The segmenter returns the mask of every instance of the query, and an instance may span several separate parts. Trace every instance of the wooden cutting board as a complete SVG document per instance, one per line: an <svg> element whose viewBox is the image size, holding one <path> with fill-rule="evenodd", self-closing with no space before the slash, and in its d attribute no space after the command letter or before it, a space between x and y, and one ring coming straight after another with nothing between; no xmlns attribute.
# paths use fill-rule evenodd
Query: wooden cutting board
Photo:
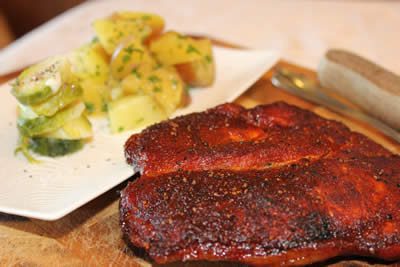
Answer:
<svg viewBox="0 0 400 267"><path fill-rule="evenodd" d="M126 184L125 182L63 218L56 221L50 222L24 218L0 213L0 266L156 266L139 255L135 255L127 247L121 238L119 222L118 199L118 190L122 189ZM323 117L341 121L353 130L361 132L393 152L400 155L400 144L395 143L367 125L338 115L320 106L314 105L274 87L270 82L270 78L274 71L273 69L267 73L242 96L236 102L246 107L252 107L259 104L266 104L281 100L313 111ZM317 77L313 71L281 61L275 67L286 67L314 78ZM197 263L176 263L167 266L243 266L239 264L199 262ZM328 263L333 266L363 266L368 264L362 261L338 260ZM12 179L12 177L2 177L2 179Z"/></svg>

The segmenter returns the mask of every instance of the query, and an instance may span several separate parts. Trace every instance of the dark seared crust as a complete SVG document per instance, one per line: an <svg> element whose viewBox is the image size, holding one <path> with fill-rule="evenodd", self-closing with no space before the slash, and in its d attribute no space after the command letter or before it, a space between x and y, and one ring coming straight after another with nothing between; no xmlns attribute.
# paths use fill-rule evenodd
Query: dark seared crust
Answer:
<svg viewBox="0 0 400 267"><path fill-rule="evenodd" d="M248 110L238 105L232 104L225 104L201 113L195 113L151 126L140 134L131 136L125 146L126 161L133 166L135 172L151 176L182 170L198 170L227 169L232 170L263 169L287 164L304 158L313 159L324 157L337 157L338 152L343 157L353 157L359 155L391 155L385 149L360 134L350 132L347 127L338 122L324 119L311 112L280 102L274 104L261 106Z"/></svg>
<svg viewBox="0 0 400 267"><path fill-rule="evenodd" d="M145 249L156 262L164 263L182 260L212 260L237 261L253 265L302 265L328 259L340 255L356 255L377 257L386 260L400 260L400 159L360 134L353 133L340 123L323 119L314 114L283 103L279 103L247 110L232 104L222 105L206 112L189 115L150 127L141 134L132 136L126 144L126 153L128 161L145 174L122 190L120 206L122 228L125 237L134 245Z"/></svg>
<svg viewBox="0 0 400 267"><path fill-rule="evenodd" d="M335 159L323 160L312 163L305 161L298 164L275 169L256 171L217 171L179 172L157 176L150 179L139 179L128 186L122 193L121 208L122 225L124 233L134 245L146 248L150 256L160 263L187 259L230 260L253 264L290 263L304 264L338 255L347 254L374 256L389 260L400 259L400 156L367 158L344 161Z"/></svg>

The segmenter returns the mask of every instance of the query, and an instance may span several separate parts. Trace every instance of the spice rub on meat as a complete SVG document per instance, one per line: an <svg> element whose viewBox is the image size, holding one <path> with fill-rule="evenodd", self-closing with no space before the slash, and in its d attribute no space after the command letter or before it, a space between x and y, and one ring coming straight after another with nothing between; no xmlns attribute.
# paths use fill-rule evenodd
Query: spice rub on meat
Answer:
<svg viewBox="0 0 400 267"><path fill-rule="evenodd" d="M125 151L127 160L142 176L122 190L120 208L123 233L132 244L145 249L156 262L164 263L182 260L213 260L236 261L254 265L302 265L324 260L341 255L356 255L377 257L387 260L400 260L400 158L362 135L351 131L341 123L324 119L311 112L280 102L247 110L235 104L225 104L204 112L192 114L151 126L140 134L134 135L127 141Z"/></svg>

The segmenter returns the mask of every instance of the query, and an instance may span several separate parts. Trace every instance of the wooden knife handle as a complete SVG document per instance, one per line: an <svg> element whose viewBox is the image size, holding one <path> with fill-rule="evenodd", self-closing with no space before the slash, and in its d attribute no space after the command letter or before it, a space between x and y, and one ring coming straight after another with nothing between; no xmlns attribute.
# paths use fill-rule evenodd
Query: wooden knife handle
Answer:
<svg viewBox="0 0 400 267"><path fill-rule="evenodd" d="M346 98L357 105L366 112L396 129L400 129L400 76L397 75L377 65L370 61L352 53L341 50L329 50L324 56L320 63L317 73L322 86L330 89Z"/></svg>

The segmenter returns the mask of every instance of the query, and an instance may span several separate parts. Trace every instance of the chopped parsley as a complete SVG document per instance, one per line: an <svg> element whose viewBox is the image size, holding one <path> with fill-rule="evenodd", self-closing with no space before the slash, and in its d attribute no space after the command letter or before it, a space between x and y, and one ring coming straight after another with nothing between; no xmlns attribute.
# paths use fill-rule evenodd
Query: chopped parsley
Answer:
<svg viewBox="0 0 400 267"><path fill-rule="evenodd" d="M128 54L126 55L124 55L122 59L123 63L126 63L130 61L131 60L131 56Z"/></svg>
<svg viewBox="0 0 400 267"><path fill-rule="evenodd" d="M189 45L187 48L186 53L190 54L191 53L195 53L200 55L200 54L199 50L194 47L193 45Z"/></svg>
<svg viewBox="0 0 400 267"><path fill-rule="evenodd" d="M154 87L153 90L153 92L157 93L162 92L162 89L159 87Z"/></svg>
<svg viewBox="0 0 400 267"><path fill-rule="evenodd" d="M138 119L137 118L136 123L140 123L144 121L144 118L142 117Z"/></svg>
<svg viewBox="0 0 400 267"><path fill-rule="evenodd" d="M89 102L86 102L84 103L86 108L89 113L93 113L95 109L95 107L93 103Z"/></svg>
<svg viewBox="0 0 400 267"><path fill-rule="evenodd" d="M138 79L141 79L141 74L139 73L137 68L133 68L131 71L131 74L135 75Z"/></svg>
<svg viewBox="0 0 400 267"><path fill-rule="evenodd" d="M206 55L205 58L205 59L207 63L211 63L212 61L212 57L210 55Z"/></svg>
<svg viewBox="0 0 400 267"><path fill-rule="evenodd" d="M151 20L151 16L147 15L143 15L142 18L144 20Z"/></svg>
<svg viewBox="0 0 400 267"><path fill-rule="evenodd" d="M124 131L124 127L120 126L118 129L118 132L120 132Z"/></svg>
<svg viewBox="0 0 400 267"><path fill-rule="evenodd" d="M154 75L152 75L148 77L148 80L153 83L160 82L161 81L160 78Z"/></svg>
<svg viewBox="0 0 400 267"><path fill-rule="evenodd" d="M108 111L108 107L107 103L103 101L101 109L103 112L107 112Z"/></svg>

